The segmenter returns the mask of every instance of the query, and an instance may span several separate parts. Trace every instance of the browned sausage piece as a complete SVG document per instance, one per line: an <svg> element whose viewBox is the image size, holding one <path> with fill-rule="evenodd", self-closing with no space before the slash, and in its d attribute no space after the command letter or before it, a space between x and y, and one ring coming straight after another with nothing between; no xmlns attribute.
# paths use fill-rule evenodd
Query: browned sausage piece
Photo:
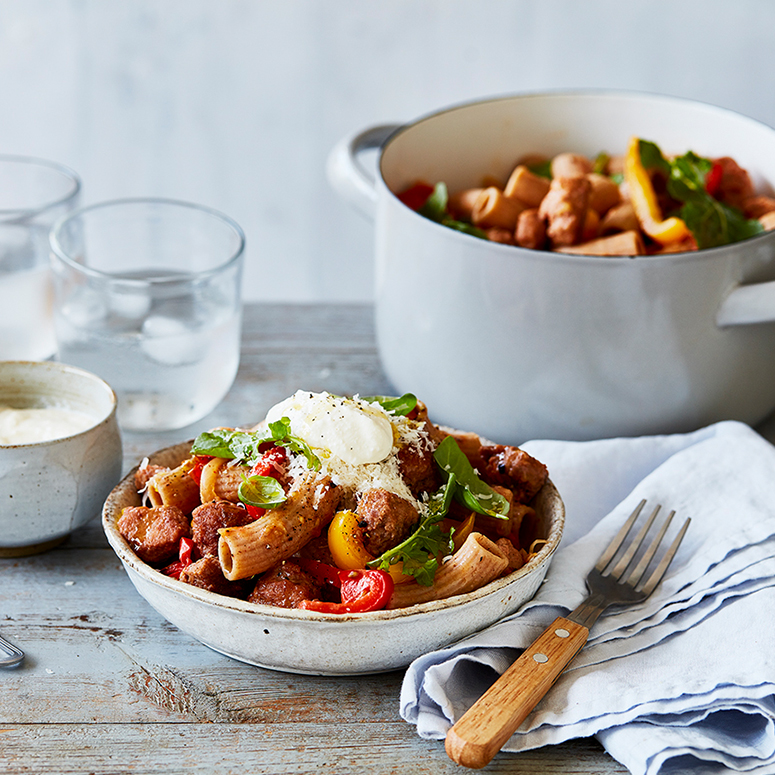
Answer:
<svg viewBox="0 0 775 775"><path fill-rule="evenodd" d="M721 157L713 161L720 165L722 170L721 180L714 194L717 199L729 205L742 210L744 201L756 194L747 171L738 165L736 161L729 157Z"/></svg>
<svg viewBox="0 0 775 775"><path fill-rule="evenodd" d="M572 178L583 177L593 171L593 164L588 158L582 155L568 152L556 155L551 162L551 170L552 178Z"/></svg>
<svg viewBox="0 0 775 775"><path fill-rule="evenodd" d="M249 514L245 508L229 501L222 501L218 500L205 503L196 508L192 513L191 524L191 536L195 543L201 556L218 556L218 543L220 536L218 532L219 528L245 525L256 519Z"/></svg>
<svg viewBox="0 0 775 775"><path fill-rule="evenodd" d="M525 562L523 554L521 550L515 547L513 543L509 539L504 537L499 539L495 542L497 546L505 556L508 562L508 567L510 571L517 570L523 566Z"/></svg>
<svg viewBox="0 0 775 775"><path fill-rule="evenodd" d="M429 447L421 444L412 444L402 447L397 454L399 472L413 494L423 491L429 491L437 489L440 483L438 469L434 461L432 451Z"/></svg>
<svg viewBox="0 0 775 775"><path fill-rule="evenodd" d="M142 492L145 488L149 480L157 473L163 471L169 471L170 469L163 466L153 464L149 464L137 469L134 476L134 484L138 492Z"/></svg>
<svg viewBox="0 0 775 775"><path fill-rule="evenodd" d="M267 571L259 577L253 590L248 597L249 602L287 608L297 608L302 601L320 598L321 584L310 575L300 568L299 564L291 559L282 562Z"/></svg>
<svg viewBox="0 0 775 775"><path fill-rule="evenodd" d="M190 536L190 527L187 517L179 508L172 506L144 507L139 506L124 508L117 524L120 533L132 547L139 558L148 563L160 563L171 559L178 554L180 538Z"/></svg>
<svg viewBox="0 0 775 775"><path fill-rule="evenodd" d="M367 551L376 557L408 536L419 517L417 510L409 501L393 493L381 488L375 488L364 492L359 499L356 512L364 526L364 544Z"/></svg>
<svg viewBox="0 0 775 775"><path fill-rule="evenodd" d="M515 234L516 243L521 247L538 250L543 249L546 239L546 228L544 220L540 217L538 208L531 208L523 211L518 218Z"/></svg>
<svg viewBox="0 0 775 775"><path fill-rule="evenodd" d="M754 196L742 201L744 215L750 219L756 219L760 218L767 213L775 211L775 199L767 196Z"/></svg>
<svg viewBox="0 0 775 775"><path fill-rule="evenodd" d="M552 180L549 192L542 201L539 210L539 216L547 221L547 236L555 246L568 246L578 242L584 225L587 208L590 186L588 178L556 178Z"/></svg>
<svg viewBox="0 0 775 775"><path fill-rule="evenodd" d="M180 580L187 584L219 594L235 597L241 597L244 593L244 585L240 582L230 582L224 577L217 557L207 556L200 559L183 569L180 575Z"/></svg>
<svg viewBox="0 0 775 775"><path fill-rule="evenodd" d="M482 446L480 453L484 464L480 469L481 475L488 483L507 487L514 492L516 503L526 503L536 495L548 478L548 472L545 465L517 447L498 445Z"/></svg>

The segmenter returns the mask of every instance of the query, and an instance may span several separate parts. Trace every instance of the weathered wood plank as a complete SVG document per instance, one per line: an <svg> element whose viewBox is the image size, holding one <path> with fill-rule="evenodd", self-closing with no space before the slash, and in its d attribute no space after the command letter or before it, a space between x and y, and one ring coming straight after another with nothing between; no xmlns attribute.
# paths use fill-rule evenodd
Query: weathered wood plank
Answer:
<svg viewBox="0 0 775 775"><path fill-rule="evenodd" d="M153 721L170 718L190 722L308 721L314 717L322 723L335 723L341 716L341 702L358 702L366 709L359 715L365 720L397 721L397 700L402 676L400 672L376 676L334 678L289 675L245 665L208 649L164 620L136 592L111 549L60 551L58 564L51 568L45 555L0 564L0 587L15 594L3 596L0 623L4 636L24 649L27 657L22 667L2 674L5 691L0 692L0 723L33 723L43 718L52 723L89 723L95 720L110 722Z"/></svg>
<svg viewBox="0 0 775 775"><path fill-rule="evenodd" d="M132 773L153 773L157 775L209 775L255 773L263 775L318 775L325 771L341 775L459 775L462 769L447 758L441 741L420 741L406 724L379 724L357 721L347 714L334 726L315 724L205 725L146 724L140 725L59 725L3 726L0 730L0 770L7 775L93 773L97 775L128 775ZM595 740L580 740L553 747L549 758L544 750L513 754L499 754L482 773L530 773L534 775L583 775L628 772L604 754Z"/></svg>

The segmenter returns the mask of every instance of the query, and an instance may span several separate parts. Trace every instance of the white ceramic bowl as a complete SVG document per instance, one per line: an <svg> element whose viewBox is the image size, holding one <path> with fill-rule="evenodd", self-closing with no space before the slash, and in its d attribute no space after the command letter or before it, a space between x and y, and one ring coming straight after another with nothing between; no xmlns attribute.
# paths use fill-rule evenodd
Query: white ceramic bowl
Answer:
<svg viewBox="0 0 775 775"><path fill-rule="evenodd" d="M775 230L726 247L669 255L626 258L584 257L524 249L481 240L429 221L402 204L394 194L419 179L446 182L450 190L479 185L486 173L504 180L519 158L528 153L623 153L632 134L657 142L667 154L693 151L710 157L732 156L751 173L754 184L771 192L775 181L775 129L730 111L687 100L643 94L592 92L523 95L480 101L443 110L403 126L374 127L344 139L331 153L328 173L336 190L375 220L377 340L384 370L398 393L411 389L433 406L436 421L459 427L471 427L503 443L519 443L529 438L583 439L686 431L726 418L757 424L775 408ZM379 147L377 177L373 180L364 168L365 150Z"/></svg>
<svg viewBox="0 0 775 775"><path fill-rule="evenodd" d="M98 515L106 496L120 479L122 463L122 445L116 418L116 398L111 388L102 380L90 373L64 364L50 362L0 361L0 405L20 409L46 407L69 408L89 415L94 422L87 429L63 438L33 443L0 446L0 557L21 556L46 550L60 543L70 533Z"/></svg>
<svg viewBox="0 0 775 775"><path fill-rule="evenodd" d="M397 610L338 616L253 604L206 591L172 579L141 561L118 531L117 522L124 507L141 503L133 482L134 470L112 491L103 508L103 526L108 539L140 595L168 621L212 649L246 663L287 672L323 675L345 675L381 672L403 667L420 655L446 645L487 626L515 611L536 593L561 538L564 524L564 506L555 486L549 481L537 496L535 506L548 542L526 566L472 593ZM191 441L159 451L150 462L173 467L189 456Z"/></svg>

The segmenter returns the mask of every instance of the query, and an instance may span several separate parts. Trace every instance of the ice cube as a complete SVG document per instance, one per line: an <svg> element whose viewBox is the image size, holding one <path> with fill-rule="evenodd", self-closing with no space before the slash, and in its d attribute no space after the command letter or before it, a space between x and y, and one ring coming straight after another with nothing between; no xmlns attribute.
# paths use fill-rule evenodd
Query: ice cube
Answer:
<svg viewBox="0 0 775 775"><path fill-rule="evenodd" d="M200 332L193 330L178 319L156 315L146 319L142 326L142 349L148 357L159 363L175 366L198 362L206 353L209 342L207 337Z"/></svg>
<svg viewBox="0 0 775 775"><path fill-rule="evenodd" d="M66 301L62 308L61 313L67 320L70 325L76 328L83 329L101 327L107 315L107 304L102 294L87 287L81 287Z"/></svg>
<svg viewBox="0 0 775 775"><path fill-rule="evenodd" d="M140 293L129 291L116 290L109 295L108 302L111 312L121 318L133 320L138 320L147 315L151 307L151 300L144 292Z"/></svg>

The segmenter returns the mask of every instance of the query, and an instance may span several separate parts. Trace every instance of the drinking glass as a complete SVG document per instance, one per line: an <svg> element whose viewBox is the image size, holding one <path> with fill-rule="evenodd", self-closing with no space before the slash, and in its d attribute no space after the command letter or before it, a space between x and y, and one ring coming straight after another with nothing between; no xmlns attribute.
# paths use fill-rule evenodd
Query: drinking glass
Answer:
<svg viewBox="0 0 775 775"><path fill-rule="evenodd" d="M81 188L80 178L71 169L49 161L30 157L0 155L0 360L43 360L53 355L56 348L54 333L48 235L53 222L77 206Z"/></svg>
<svg viewBox="0 0 775 775"><path fill-rule="evenodd" d="M245 242L243 231L234 221L219 212L187 202L147 198L110 201L79 209L55 223L50 236L55 293L55 327L59 360L96 373L112 386L118 397L118 419L123 430L154 431L182 428L204 417L221 401L232 384L238 368L241 321L240 284Z"/></svg>

